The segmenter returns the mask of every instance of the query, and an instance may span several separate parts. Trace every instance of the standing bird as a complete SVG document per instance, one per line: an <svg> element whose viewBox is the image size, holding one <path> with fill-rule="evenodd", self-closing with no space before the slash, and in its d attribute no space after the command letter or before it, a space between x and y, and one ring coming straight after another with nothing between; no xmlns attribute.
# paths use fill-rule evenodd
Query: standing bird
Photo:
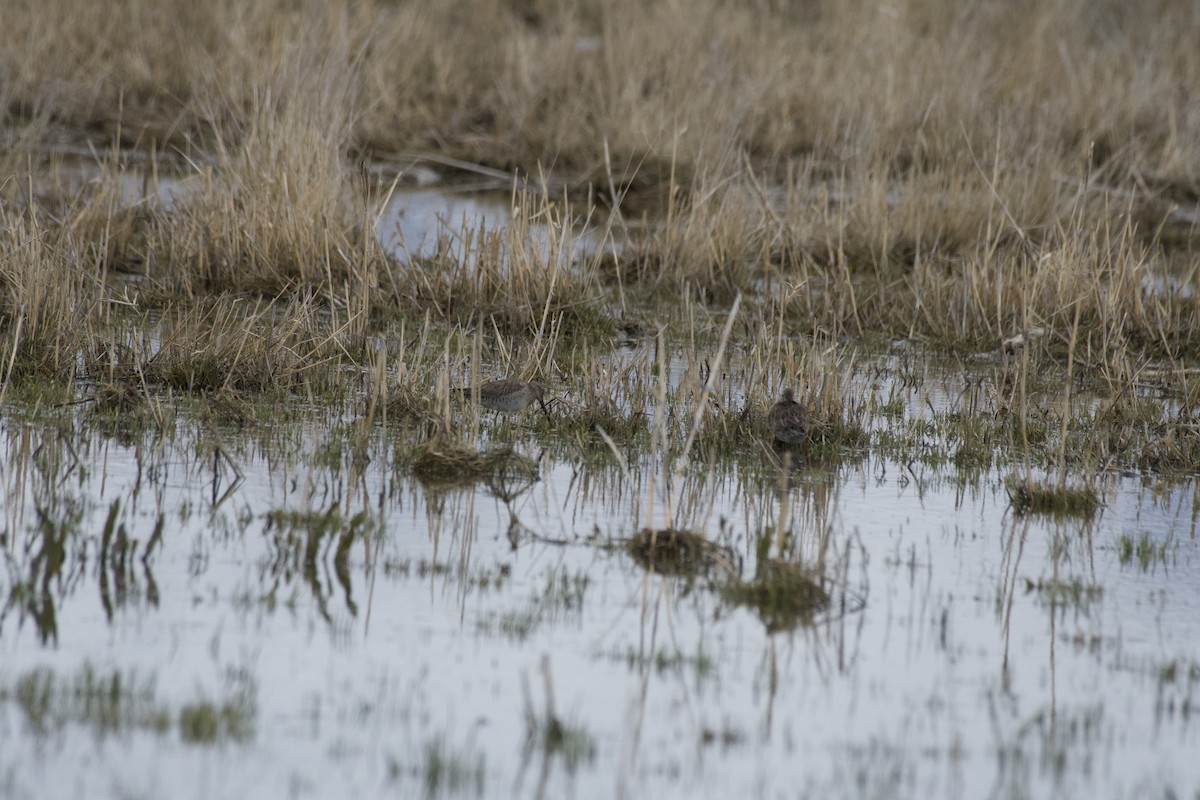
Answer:
<svg viewBox="0 0 1200 800"><path fill-rule="evenodd" d="M502 379L485 382L477 388L481 405L492 410L508 413L521 411L535 401L539 404L542 410L548 417L549 413L544 401L545 388L536 382L517 379ZM465 397L470 397L475 390L468 387L460 390Z"/></svg>
<svg viewBox="0 0 1200 800"><path fill-rule="evenodd" d="M767 415L768 428L775 439L780 442L793 445L801 442L807 437L809 429L808 412L804 405L796 401L792 388L785 388L779 401L773 404Z"/></svg>

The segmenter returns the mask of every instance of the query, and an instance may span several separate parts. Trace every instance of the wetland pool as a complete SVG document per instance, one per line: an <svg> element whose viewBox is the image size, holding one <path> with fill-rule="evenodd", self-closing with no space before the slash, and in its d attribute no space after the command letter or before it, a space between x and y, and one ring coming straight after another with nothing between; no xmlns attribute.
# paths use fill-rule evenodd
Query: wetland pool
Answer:
<svg viewBox="0 0 1200 800"><path fill-rule="evenodd" d="M961 470L922 420L952 410L965 375L943 375L906 356L860 362L848 394L867 398L869 444L856 456L781 474L768 451L681 457L682 431L631 442L555 433L568 411L467 424L456 405L454 425L489 447L510 445L535 472L437 484L415 478L409 454L424 434L402 423L379 424L295 398L245 429L215 421L190 398L155 398L161 422L112 420L84 402L59 406L0 400L0 798L480 797L485 798L960 798L1200 798L1196 697L1200 686L1200 554L1196 481L1114 468L1093 477L1101 510L1083 518L1015 514L1008 495L1015 457ZM443 253L464 265L514 219L511 194L445 184L432 172L417 170L380 211L375 230L387 251L405 265ZM667 403L686 419L699 359L665 359L656 373L649 343L636 341L609 365L606 386L551 387L574 403L652 397L640 418L643 429L656 417L651 385L665 375ZM816 612L782 619L733 601L724 584L755 577L769 557L819 570L830 601ZM646 528L694 530L723 553L717 574L663 576L645 571L626 543ZM509 243L565 267L600 248L621 249L621 236L558 223L528 222ZM134 168L115 183L118 204L153 201L168 211L195 190L187 179L150 181ZM744 369L719 400L732 409L762 380ZM61 176L67 190L97 177L84 168ZM415 374L438 359L419 354Z"/></svg>
<svg viewBox="0 0 1200 800"><path fill-rule="evenodd" d="M507 419L487 432L537 464L537 478L438 486L420 482L398 455L411 432L399 425L371 426L360 450L350 445L356 424L298 404L286 417L241 432L180 411L165 428L113 431L83 406L5 410L0 422L4 519L0 537L0 795L6 798L481 797L589 798L870 797L1196 797L1200 789L1196 697L1200 681L1200 580L1195 483L1122 473L1099 476L1102 509L1090 520L1014 514L1002 472L904 464L876 454L785 474L747 457L711 464L681 461L670 447L632 447L624 462L537 436L532 416ZM764 531L784 534L790 559L822 564L840 588L831 607L790 625L768 624L753 608L730 603L711 576L659 576L641 568L621 544L646 526L689 528L728 549L730 570L753 576ZM933 385L910 390L905 414L918 416L944 400Z"/></svg>

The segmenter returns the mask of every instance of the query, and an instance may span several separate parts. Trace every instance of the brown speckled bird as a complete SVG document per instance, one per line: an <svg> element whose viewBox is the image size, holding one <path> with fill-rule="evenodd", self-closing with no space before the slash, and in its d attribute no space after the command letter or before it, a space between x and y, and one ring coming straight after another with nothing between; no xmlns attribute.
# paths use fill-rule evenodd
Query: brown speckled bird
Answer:
<svg viewBox="0 0 1200 800"><path fill-rule="evenodd" d="M773 404L768 413L767 418L768 427L774 438L780 442L793 445L801 442L807 437L809 430L809 419L807 410L804 405L796 401L792 388L785 388L779 401Z"/></svg>

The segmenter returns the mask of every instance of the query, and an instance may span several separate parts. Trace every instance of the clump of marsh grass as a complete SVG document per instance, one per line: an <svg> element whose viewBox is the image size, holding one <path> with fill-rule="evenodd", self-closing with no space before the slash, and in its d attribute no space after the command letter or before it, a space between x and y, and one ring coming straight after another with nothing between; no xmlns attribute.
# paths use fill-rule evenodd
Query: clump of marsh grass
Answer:
<svg viewBox="0 0 1200 800"><path fill-rule="evenodd" d="M751 293L755 280L762 276L763 266L755 257L763 236L762 206L747 182L734 180L740 165L732 154L718 155L697 177L690 193L700 197L685 211L672 205L661 225L645 228L622 256L614 262L616 271L614 279L630 286L626 293L639 297L641 304L652 298L672 301L683 292L692 294L700 306L727 307L739 293Z"/></svg>
<svg viewBox="0 0 1200 800"><path fill-rule="evenodd" d="M1019 478L1014 476L1006 480L1006 487L1010 500L1010 506L1017 515L1039 514L1057 517L1092 518L1100 507L1101 503L1096 490L1090 487L1064 485Z"/></svg>
<svg viewBox="0 0 1200 800"><path fill-rule="evenodd" d="M649 351L636 348L631 349L613 348L606 352L597 349L593 342L583 338L559 363L573 389L561 405L563 411L555 426L559 431L577 435L581 440L595 444L599 431L619 442L631 442L648 431L647 411L653 391L653 377Z"/></svg>
<svg viewBox="0 0 1200 800"><path fill-rule="evenodd" d="M242 427L256 418L256 410L254 404L230 385L226 384L205 395L204 416L210 423L221 424L227 424Z"/></svg>
<svg viewBox="0 0 1200 800"><path fill-rule="evenodd" d="M434 442L417 447L411 468L413 475L426 484L451 486L471 484L499 474L521 474L536 478L538 471L537 462L509 448L487 451L480 451L464 444L453 442Z"/></svg>
<svg viewBox="0 0 1200 800"><path fill-rule="evenodd" d="M624 543L625 550L636 563L648 571L670 576L696 576L717 568L730 569L732 564L730 553L724 548L710 541L702 535L683 529L647 529L639 531Z"/></svg>
<svg viewBox="0 0 1200 800"><path fill-rule="evenodd" d="M573 430L583 433L588 433L602 431L616 440L628 442L647 431L646 420L643 412L623 409L618 402L610 396L590 392L577 400L577 405L569 406L556 428L560 430Z"/></svg>
<svg viewBox="0 0 1200 800"><path fill-rule="evenodd" d="M97 387L92 399L95 412L103 414L131 414L140 410L147 402L145 395L135 386L128 383L115 383L104 386Z"/></svg>
<svg viewBox="0 0 1200 800"><path fill-rule="evenodd" d="M432 410L429 396L410 386L396 386L389 391L386 398L386 412L388 419L398 421L410 423L423 422L431 418Z"/></svg>
<svg viewBox="0 0 1200 800"><path fill-rule="evenodd" d="M123 445L132 446L147 432L153 430L161 431L165 429L168 412L159 401L148 396L144 387L130 382L116 382L97 386L89 399L90 405L87 417L88 423L101 433L110 436Z"/></svg>
<svg viewBox="0 0 1200 800"><path fill-rule="evenodd" d="M365 76L373 102L362 120L365 136L381 147L393 147L397 131L433 131L439 145L450 154L499 166L516 164L533 174L536 164L551 164L602 203L622 207L635 218L647 209L659 210L689 193L689 175L702 152L729 141L732 130L763 106L764 80L738 81L739 91L728 92L728 58L750 57L756 64L748 72L758 74L776 60L747 44L756 37L757 15L743 9L705 4L686 13L674 8L648 8L624 0L615 4L581 7L519 4L470 5L453 2L434 8L388 7L373 20L382 58L371 59Z"/></svg>
<svg viewBox="0 0 1200 800"><path fill-rule="evenodd" d="M716 456L731 453L741 449L756 449L771 442L771 436L765 421L765 406L761 400L747 398L739 406L729 403L711 404L701 423L696 440L696 446L699 452Z"/></svg>
<svg viewBox="0 0 1200 800"><path fill-rule="evenodd" d="M483 453L466 445L455 443L447 443L426 446L420 449L412 463L412 472L420 480L432 483L469 483L480 479L489 473L490 459Z"/></svg>
<svg viewBox="0 0 1200 800"><path fill-rule="evenodd" d="M1136 463L1142 469L1159 473L1170 472L1174 473L1195 472L1200 469L1200 433L1195 426L1181 426L1168 428L1146 442L1137 455Z"/></svg>
<svg viewBox="0 0 1200 800"><path fill-rule="evenodd" d="M191 392L215 392L225 389L257 393L283 392L303 385L310 390L343 393L338 367L346 355L341 338L319 321L315 307L305 302L276 307L265 303L250 303L234 298L218 298L212 302L163 319L159 341L136 342L142 363L140 368L147 382Z"/></svg>
<svg viewBox="0 0 1200 800"><path fill-rule="evenodd" d="M191 176L192 190L170 210L159 211L147 240L146 277L170 296L248 291L274 298L282 294L317 296L356 333L361 333L374 306L387 305L381 277L391 267L375 235L366 202L356 195L344 159L349 148L353 99L358 85L353 56L339 49L348 44L343 36L333 43L319 41L322 29L319 24L297 32L296 40L282 46L272 67L259 76L248 97L248 109L229 109L229 98L218 93L200 98L197 103L213 121L215 155Z"/></svg>
<svg viewBox="0 0 1200 800"><path fill-rule="evenodd" d="M22 211L0 201L0 377L7 385L12 379L35 378L69 381L90 326L98 319L102 289L88 243L75 237L70 229L36 208Z"/></svg>

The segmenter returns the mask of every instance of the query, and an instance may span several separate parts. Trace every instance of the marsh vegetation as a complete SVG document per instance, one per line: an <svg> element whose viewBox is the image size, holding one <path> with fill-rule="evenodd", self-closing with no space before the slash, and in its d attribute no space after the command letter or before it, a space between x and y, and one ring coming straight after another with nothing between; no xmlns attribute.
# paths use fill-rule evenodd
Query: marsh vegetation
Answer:
<svg viewBox="0 0 1200 800"><path fill-rule="evenodd" d="M130 0L94 5L4 3L0 57L0 796L455 796L720 797L786 792L833 797L1189 796L1200 783L1195 757L1200 417L1200 13L1192 2L823 2L459 0L444 3ZM536 382L545 395L505 414L462 389L505 378ZM768 411L790 389L804 422L780 437Z"/></svg>

